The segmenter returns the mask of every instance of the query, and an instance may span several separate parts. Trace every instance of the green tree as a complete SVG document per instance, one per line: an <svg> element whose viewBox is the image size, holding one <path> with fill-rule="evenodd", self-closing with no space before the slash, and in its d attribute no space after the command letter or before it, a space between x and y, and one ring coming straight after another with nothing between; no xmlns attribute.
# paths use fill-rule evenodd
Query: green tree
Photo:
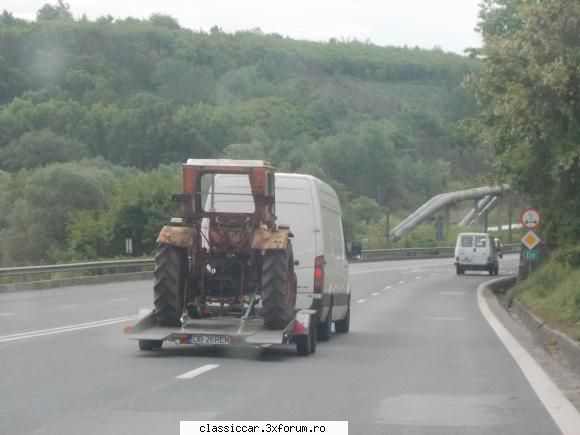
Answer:
<svg viewBox="0 0 580 435"><path fill-rule="evenodd" d="M576 0L547 0L539 2L530 0L488 0L483 3L479 28L484 40L483 48L474 51L482 60L482 69L466 79L466 85L478 99L484 110L467 124L475 140L487 146L502 178L510 181L515 188L524 192L544 211L546 221L544 237L552 244L568 243L580 239L580 202L577 195L580 189L580 109L578 105L580 76L580 3Z"/></svg>
<svg viewBox="0 0 580 435"><path fill-rule="evenodd" d="M58 2L52 5L47 3L43 5L41 9L38 10L37 15L37 20L44 20L67 19L72 19L72 15L69 4L65 3L61 0L58 0Z"/></svg>
<svg viewBox="0 0 580 435"><path fill-rule="evenodd" d="M8 225L0 231L0 250L4 262L8 264L33 264L58 259L58 251L65 247L66 229L72 213L81 210L102 210L105 205L106 193L111 190L115 178L111 170L100 162L83 162L53 164L33 171L23 170L16 175L13 184L19 189L11 189L8 200L11 204L6 217Z"/></svg>
<svg viewBox="0 0 580 435"><path fill-rule="evenodd" d="M13 141L6 147L0 150L0 168L9 171L14 171L25 168L32 168L56 162L76 161L88 156L88 152L85 145L77 141L57 135L51 131L46 129L24 133L18 140Z"/></svg>

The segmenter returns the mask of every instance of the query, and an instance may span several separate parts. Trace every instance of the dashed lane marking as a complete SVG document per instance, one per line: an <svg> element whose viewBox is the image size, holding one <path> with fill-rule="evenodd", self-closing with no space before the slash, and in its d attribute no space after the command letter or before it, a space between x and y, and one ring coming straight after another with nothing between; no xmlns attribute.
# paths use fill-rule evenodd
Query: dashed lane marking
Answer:
<svg viewBox="0 0 580 435"><path fill-rule="evenodd" d="M121 298L116 298L111 300L111 302L118 302L127 301L131 299L127 297L123 297Z"/></svg>
<svg viewBox="0 0 580 435"><path fill-rule="evenodd" d="M384 290L387 290L392 288L392 286L388 286L384 287Z"/></svg>
<svg viewBox="0 0 580 435"><path fill-rule="evenodd" d="M367 300L365 299L360 299L356 302L358 303L361 304L359 303L363 303Z"/></svg>
<svg viewBox="0 0 580 435"><path fill-rule="evenodd" d="M65 305L57 307L59 309L63 309L63 310L75 308L78 306L76 305Z"/></svg>
<svg viewBox="0 0 580 435"><path fill-rule="evenodd" d="M377 296L380 294L377 292L373 293L372 292L372 296Z"/></svg>
<svg viewBox="0 0 580 435"><path fill-rule="evenodd" d="M211 370L215 369L219 367L219 364L208 364L203 366L185 373L176 377L178 379L191 379L196 377Z"/></svg>
<svg viewBox="0 0 580 435"><path fill-rule="evenodd" d="M0 343L26 339L31 338L49 335L61 334L63 333L87 329L101 327L135 320L135 316L128 316L126 317L114 318L97 321L65 326L41 330L38 330L14 334L4 336L0 336Z"/></svg>
<svg viewBox="0 0 580 435"><path fill-rule="evenodd" d="M1 312L0 317L6 317L15 315L15 313L2 313Z"/></svg>
<svg viewBox="0 0 580 435"><path fill-rule="evenodd" d="M406 281L402 280L403 281L399 281L398 284L401 285L406 283Z"/></svg>
<svg viewBox="0 0 580 435"><path fill-rule="evenodd" d="M463 317L446 317L428 316L424 316L426 317L421 317L422 320L442 321L463 321L466 319Z"/></svg>

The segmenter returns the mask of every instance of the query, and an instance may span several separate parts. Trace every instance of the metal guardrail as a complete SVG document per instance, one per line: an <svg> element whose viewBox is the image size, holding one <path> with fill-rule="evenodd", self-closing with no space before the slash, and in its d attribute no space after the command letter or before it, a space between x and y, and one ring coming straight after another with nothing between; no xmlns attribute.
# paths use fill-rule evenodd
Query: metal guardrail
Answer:
<svg viewBox="0 0 580 435"><path fill-rule="evenodd" d="M102 271L109 274L120 273L125 273L128 271L136 271L148 267L154 266L154 259L139 259L137 260L123 260L113 261L91 262L67 264L18 267L8 268L0 268L0 278L18 276L23 278L19 281L24 282L28 276L43 274L48 275L48 279L52 279L52 274L68 272L82 272L91 271L94 273L98 271Z"/></svg>
<svg viewBox="0 0 580 435"><path fill-rule="evenodd" d="M91 272L96 275L100 270L104 274L115 274L139 271L154 266L154 259L139 259L137 260L128 260L93 262L53 265L32 266L7 268L0 268L0 279L7 277L19 277L18 282L31 282L33 277L44 274L47 280L53 279L53 274L75 272ZM361 261L376 261L431 258L449 258L454 256L454 247L432 247L428 248L413 248L370 250L363 250ZM518 253L520 249L520 244L503 245L503 253Z"/></svg>
<svg viewBox="0 0 580 435"><path fill-rule="evenodd" d="M393 249L371 250L363 250L361 261L378 261L393 260L414 259L437 258L450 258L454 256L455 247L432 247L428 248L411 248ZM503 254L520 253L520 244L508 244L503 246Z"/></svg>

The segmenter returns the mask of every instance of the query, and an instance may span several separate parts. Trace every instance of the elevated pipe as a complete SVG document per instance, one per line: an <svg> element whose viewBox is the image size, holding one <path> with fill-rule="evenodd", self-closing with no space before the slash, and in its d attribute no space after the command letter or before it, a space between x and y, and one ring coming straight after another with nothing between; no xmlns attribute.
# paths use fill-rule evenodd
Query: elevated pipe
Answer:
<svg viewBox="0 0 580 435"><path fill-rule="evenodd" d="M475 208L472 208L458 224L460 226L468 226L472 224L474 220L475 216L476 210ZM483 209L492 198L490 195L486 195L478 202L477 206L477 210L479 211Z"/></svg>
<svg viewBox="0 0 580 435"><path fill-rule="evenodd" d="M436 195L420 207L395 227L390 233L390 238L394 241L398 240L408 231L414 228L429 218L441 208L455 203L470 199L476 199L484 197L488 195L491 196L499 195L506 191L510 190L510 186L504 183L503 185L482 187L460 191Z"/></svg>

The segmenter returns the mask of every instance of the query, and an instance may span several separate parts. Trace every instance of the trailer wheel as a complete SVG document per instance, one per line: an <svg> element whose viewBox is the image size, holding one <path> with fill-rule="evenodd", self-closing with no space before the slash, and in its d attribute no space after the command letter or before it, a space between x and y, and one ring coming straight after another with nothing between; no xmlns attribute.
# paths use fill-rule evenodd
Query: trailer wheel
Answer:
<svg viewBox="0 0 580 435"><path fill-rule="evenodd" d="M312 353L316 353L317 341L317 326L314 322L310 326L308 335L300 335L295 337L296 348L298 356L307 356ZM315 322L315 317L312 317L310 321Z"/></svg>
<svg viewBox="0 0 580 435"><path fill-rule="evenodd" d="M332 329L332 304L331 302L327 316L324 322L318 322L318 340L323 341L329 341L331 337Z"/></svg>
<svg viewBox="0 0 580 435"><path fill-rule="evenodd" d="M163 343L162 340L139 340L138 342L140 351L150 351L155 349L159 349L161 348Z"/></svg>
<svg viewBox="0 0 580 435"><path fill-rule="evenodd" d="M187 253L185 249L165 244L159 245L155 259L154 280L154 304L160 326L181 326L180 320L183 310L183 304L185 280L185 276L187 272L188 264Z"/></svg>
<svg viewBox="0 0 580 435"><path fill-rule="evenodd" d="M350 329L350 299L348 305L346 314L344 319L336 321L335 324L335 331L338 333L348 333Z"/></svg>
<svg viewBox="0 0 580 435"><path fill-rule="evenodd" d="M262 262L262 287L261 291L262 301L262 314L266 328L271 329L278 330L286 328L294 316L294 312L296 300L296 281L293 266L293 258L292 245L289 243L286 251L278 250L267 251L263 257Z"/></svg>

